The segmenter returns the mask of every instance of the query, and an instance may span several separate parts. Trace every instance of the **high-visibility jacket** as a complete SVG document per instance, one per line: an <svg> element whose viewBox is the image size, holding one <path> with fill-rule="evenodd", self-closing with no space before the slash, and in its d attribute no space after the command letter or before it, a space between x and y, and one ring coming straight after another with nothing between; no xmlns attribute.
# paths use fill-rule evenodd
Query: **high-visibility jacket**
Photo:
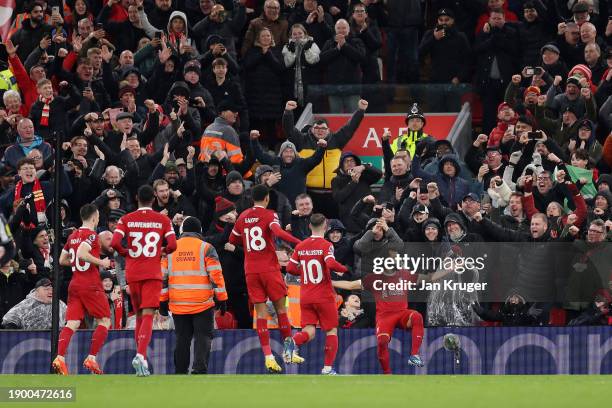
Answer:
<svg viewBox="0 0 612 408"><path fill-rule="evenodd" d="M162 270L164 278L161 301L169 301L169 310L174 314L195 314L211 308L215 305L213 296L221 302L228 299L221 267L217 253L213 246L193 234L188 234L181 237L177 242L177 249L162 261Z"/></svg>
<svg viewBox="0 0 612 408"><path fill-rule="evenodd" d="M19 88L17 82L17 80L13 73L10 69L0 71L0 89L5 91L10 90L14 90L19 92Z"/></svg>
<svg viewBox="0 0 612 408"><path fill-rule="evenodd" d="M221 117L217 117L205 130L200 142L200 160L205 160L206 156L209 156L217 150L221 150L225 151L230 162L235 164L243 161L244 157L241 149L239 136L233 127L229 125L227 121Z"/></svg>
<svg viewBox="0 0 612 408"><path fill-rule="evenodd" d="M411 158L415 157L414 156L417 142L429 136L428 134L421 131L414 131L408 130L408 132L397 137L391 145L392 153L396 153L398 149L399 149L405 145L405 149L409 152Z"/></svg>

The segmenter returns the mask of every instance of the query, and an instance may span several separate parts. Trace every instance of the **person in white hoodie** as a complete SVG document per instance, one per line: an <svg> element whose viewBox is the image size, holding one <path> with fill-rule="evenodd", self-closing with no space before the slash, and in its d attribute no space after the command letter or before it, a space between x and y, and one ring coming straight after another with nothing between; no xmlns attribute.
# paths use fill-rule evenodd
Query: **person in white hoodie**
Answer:
<svg viewBox="0 0 612 408"><path fill-rule="evenodd" d="M167 25L166 33L162 33L162 38L166 43L167 47L171 49L173 54L180 56L186 55L188 60L199 57L195 41L189 37L189 27L187 18L184 12L178 11L173 11L170 15ZM161 32L150 23L144 10L139 10L140 19L143 29L148 36L153 38L157 32Z"/></svg>

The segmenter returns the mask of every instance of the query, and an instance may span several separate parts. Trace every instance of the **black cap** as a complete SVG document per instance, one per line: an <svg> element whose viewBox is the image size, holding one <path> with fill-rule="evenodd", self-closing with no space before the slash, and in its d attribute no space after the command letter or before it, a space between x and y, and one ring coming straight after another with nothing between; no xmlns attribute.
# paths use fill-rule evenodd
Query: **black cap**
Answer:
<svg viewBox="0 0 612 408"><path fill-rule="evenodd" d="M591 131L593 131L594 125L593 127L593 122L587 119L584 119L579 122L578 130L579 129L583 128L587 128Z"/></svg>
<svg viewBox="0 0 612 408"><path fill-rule="evenodd" d="M531 0L527 0L523 5L523 10L528 9L535 9L535 2Z"/></svg>
<svg viewBox="0 0 612 408"><path fill-rule="evenodd" d="M429 211L427 207L423 204L418 204L414 206L412 210L412 215L416 214L417 213L422 213L429 214Z"/></svg>
<svg viewBox="0 0 612 408"><path fill-rule="evenodd" d="M455 16L452 10L447 8L443 8L439 10L438 11L437 16L439 17L444 15L454 19L455 17Z"/></svg>
<svg viewBox="0 0 612 408"><path fill-rule="evenodd" d="M116 116L116 120L118 121L124 119L129 119L133 120L133 114L129 112L121 112Z"/></svg>
<svg viewBox="0 0 612 408"><path fill-rule="evenodd" d="M467 200L465 199L469 198L475 201L479 202L479 198L478 195L472 192L471 192L467 194L462 198L462 201Z"/></svg>
<svg viewBox="0 0 612 408"><path fill-rule="evenodd" d="M46 278L42 278L37 281L35 285L35 288L44 287L52 287L52 283L50 279Z"/></svg>
<svg viewBox="0 0 612 408"><path fill-rule="evenodd" d="M191 216L186 218L185 218L182 224L180 230L181 234L184 233L197 233L201 234L202 232L202 228L201 223L198 218Z"/></svg>
<svg viewBox="0 0 612 408"><path fill-rule="evenodd" d="M220 112L227 111L238 112L239 110L237 106L230 100L229 99L225 99L221 101L221 102L217 107L217 111Z"/></svg>

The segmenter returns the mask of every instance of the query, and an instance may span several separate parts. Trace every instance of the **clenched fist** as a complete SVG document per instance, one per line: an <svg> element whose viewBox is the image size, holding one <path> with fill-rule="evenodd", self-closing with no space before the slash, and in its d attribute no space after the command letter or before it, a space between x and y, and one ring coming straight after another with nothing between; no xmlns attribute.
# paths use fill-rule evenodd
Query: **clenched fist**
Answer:
<svg viewBox="0 0 612 408"><path fill-rule="evenodd" d="M290 111L295 110L297 107L298 106L296 102L291 100L286 102L285 110Z"/></svg>

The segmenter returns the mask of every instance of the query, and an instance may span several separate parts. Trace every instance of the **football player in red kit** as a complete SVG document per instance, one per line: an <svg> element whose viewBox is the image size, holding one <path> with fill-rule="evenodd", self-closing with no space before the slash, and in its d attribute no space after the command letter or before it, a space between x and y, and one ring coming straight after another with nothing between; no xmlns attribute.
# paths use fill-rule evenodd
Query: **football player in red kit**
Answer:
<svg viewBox="0 0 612 408"><path fill-rule="evenodd" d="M313 214L310 218L310 228L313 234L296 246L287 268L287 272L297 275L301 273L300 303L302 331L296 333L293 337L296 347L283 357L286 363L302 363L303 359L297 354L297 347L310 341L315 337L317 322L326 333L324 365L321 373L325 375L335 375L336 373L333 367L338 348L337 328L338 324L338 311L336 305L336 295L332 285L330 271L344 273L348 269L336 261L334 257L334 248L332 244L323 238L327 225L326 218L321 214Z"/></svg>
<svg viewBox="0 0 612 408"><path fill-rule="evenodd" d="M135 338L137 345L137 354L131 362L138 376L146 376L150 375L146 358L147 348L152 335L153 315L159 307L162 284L161 259L164 252L168 254L173 252L176 248L176 238L169 217L152 210L151 206L154 200L154 191L150 185L140 186L137 195L139 209L125 215L120 219L114 233L111 245L120 254L126 258L126 277L132 306L136 314ZM127 249L121 245L124 238L127 244ZM165 238L166 246L162 247Z"/></svg>
<svg viewBox="0 0 612 408"><path fill-rule="evenodd" d="M285 241L297 244L301 241L283 230L280 225L277 214L273 211L266 208L269 203L269 189L264 185L257 185L252 190L253 207L242 212L238 218L230 236L229 242L234 245L242 245L245 253L244 267L248 293L250 300L255 306L257 317L256 323L257 331L265 358L265 365L267 370L272 373L277 373L283 371L272 354L266 317L267 313L266 300L271 299L277 313L280 332L285 344L284 354L294 346L291 334L291 327L287 313L286 304L287 288L282 276L275 249L274 238L277 237Z"/></svg>
<svg viewBox="0 0 612 408"><path fill-rule="evenodd" d="M387 270L382 274L368 274L363 280L363 288L371 292L374 296L376 303L376 319L377 353L384 374L391 374L389 350L388 346L395 328L406 330L411 330L411 349L408 364L421 368L424 364L418 353L424 334L423 316L417 311L408 308L408 290L405 283L409 281L414 281L415 276L406 271ZM353 281L334 281L333 286L341 289L352 290L362 289L362 279Z"/></svg>
<svg viewBox="0 0 612 408"><path fill-rule="evenodd" d="M83 363L84 367L94 374L103 374L95 358L106 339L110 325L110 308L100 279L99 266L108 269L111 265L110 258L100 259L100 243L95 231L99 220L99 213L97 207L92 204L85 204L80 211L82 226L69 236L60 256L60 265L71 266L73 275L68 288L68 301L66 315L66 325L59 334L58 353L52 364L56 374L68 375L68 370L64 357L72 336L81 324L86 312L96 320L97 326L93 333L89 354Z"/></svg>

